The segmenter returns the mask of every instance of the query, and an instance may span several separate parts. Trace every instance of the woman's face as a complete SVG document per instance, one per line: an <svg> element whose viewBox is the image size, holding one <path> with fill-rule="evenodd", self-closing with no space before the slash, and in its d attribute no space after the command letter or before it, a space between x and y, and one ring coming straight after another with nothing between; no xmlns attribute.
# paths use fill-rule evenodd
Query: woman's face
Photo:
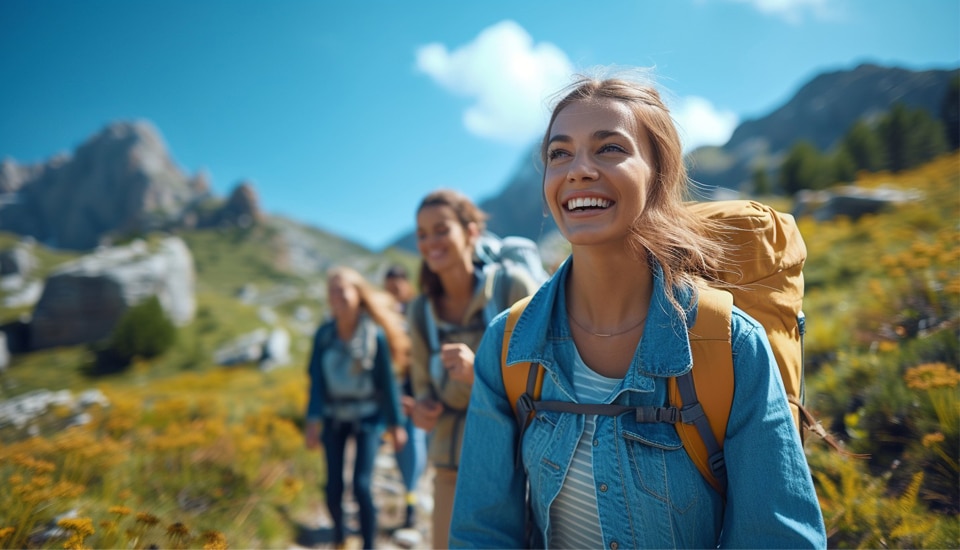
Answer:
<svg viewBox="0 0 960 550"><path fill-rule="evenodd" d="M463 226L452 207L444 205L432 205L421 208L417 215L417 241L418 251L429 269L438 274L448 269L471 264L474 243L479 231L475 222Z"/></svg>
<svg viewBox="0 0 960 550"><path fill-rule="evenodd" d="M328 300L329 305L335 317L345 313L354 311L360 307L360 298L359 293L355 285L349 282L341 275L335 275L329 279L327 284Z"/></svg>
<svg viewBox="0 0 960 550"><path fill-rule="evenodd" d="M614 100L602 100L595 102L576 102L566 106L556 117L549 132L544 180L544 195L557 226L568 241L575 245L598 244L623 240L645 207L648 186L654 169L646 132L640 127L632 111L622 103Z"/></svg>

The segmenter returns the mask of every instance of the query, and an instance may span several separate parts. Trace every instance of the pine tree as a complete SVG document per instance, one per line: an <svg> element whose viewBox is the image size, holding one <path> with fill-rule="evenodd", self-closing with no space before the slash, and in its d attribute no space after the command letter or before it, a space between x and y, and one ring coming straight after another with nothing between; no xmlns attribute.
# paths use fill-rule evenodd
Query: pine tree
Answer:
<svg viewBox="0 0 960 550"><path fill-rule="evenodd" d="M940 117L946 132L947 145L951 151L960 148L960 74L957 74L950 82L947 90L941 104Z"/></svg>
<svg viewBox="0 0 960 550"><path fill-rule="evenodd" d="M854 123L845 135L841 142L840 148L846 152L855 167L856 172L862 170L872 172L880 171L886 164L883 144L876 131L865 121L861 119Z"/></svg>

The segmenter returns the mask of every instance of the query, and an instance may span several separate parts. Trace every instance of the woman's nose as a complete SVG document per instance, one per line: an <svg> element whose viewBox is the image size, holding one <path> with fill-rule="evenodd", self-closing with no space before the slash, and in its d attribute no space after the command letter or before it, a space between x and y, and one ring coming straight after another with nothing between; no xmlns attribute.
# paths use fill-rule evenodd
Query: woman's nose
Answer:
<svg viewBox="0 0 960 550"><path fill-rule="evenodd" d="M567 177L569 181L573 182L581 180L593 180L597 178L597 172L596 167L588 155L584 154L576 154L571 161L568 169L568 173Z"/></svg>

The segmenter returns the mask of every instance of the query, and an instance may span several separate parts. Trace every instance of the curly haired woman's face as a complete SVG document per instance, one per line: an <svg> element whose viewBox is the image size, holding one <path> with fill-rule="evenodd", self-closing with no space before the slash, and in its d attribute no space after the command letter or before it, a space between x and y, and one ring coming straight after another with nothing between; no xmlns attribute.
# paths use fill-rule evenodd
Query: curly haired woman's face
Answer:
<svg viewBox="0 0 960 550"><path fill-rule="evenodd" d="M594 102L575 102L564 108L556 117L550 130L544 179L544 195L557 226L570 243L576 245L598 244L623 239L646 205L647 189L653 170L646 132L640 129L632 111L625 104L612 100L603 100Z"/></svg>
<svg viewBox="0 0 960 550"><path fill-rule="evenodd" d="M417 215L417 228L416 233L418 251L431 271L438 273L457 265L461 265L471 261L474 242L479 231L475 223L463 226L452 207L444 205L434 205L421 208Z"/></svg>

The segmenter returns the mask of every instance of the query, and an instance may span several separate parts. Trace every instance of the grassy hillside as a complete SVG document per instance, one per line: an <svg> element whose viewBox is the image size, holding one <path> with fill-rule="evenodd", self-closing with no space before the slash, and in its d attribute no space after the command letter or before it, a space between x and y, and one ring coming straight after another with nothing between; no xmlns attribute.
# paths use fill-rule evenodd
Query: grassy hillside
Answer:
<svg viewBox="0 0 960 550"><path fill-rule="evenodd" d="M100 389L109 399L109 407L91 406L88 423L28 438L0 429L0 500L0 547L28 547L30 534L68 510L77 515L63 526L73 535L72 547L281 547L295 539L295 520L305 519L322 503L323 459L303 450L299 424L305 404L307 339L291 315L302 305L318 320L322 312L322 273L294 273L284 259L274 231L209 230L185 235L197 262L199 310L195 322L179 331L176 349L152 361L138 361L123 375L90 379L82 373L89 356L84 349L62 349L19 356L0 380L0 399L38 388ZM960 286L960 157L952 155L908 173L863 175L857 184L914 189L923 193L923 200L853 222L799 220L808 246L806 314L808 322L807 403L851 451L870 454L870 459L846 458L808 435L806 445L833 547L960 548L958 513L958 465ZM229 338L262 325L262 307L269 307L294 336L294 361L290 367L260 373L252 365L228 368L211 365L212 350ZM355 264L374 277L387 257L351 251L336 260ZM73 412L56 406L44 425L63 428ZM252 284L260 301L239 301L238 290ZM390 251L391 257L415 268L413 257ZM47 266L65 259L43 251ZM59 549L65 542L52 540L39 545Z"/></svg>
<svg viewBox="0 0 960 550"><path fill-rule="evenodd" d="M28 546L63 547L63 539L40 543L28 538L63 512L74 511L82 518L67 525L76 547L220 547L222 542L234 547L283 546L295 537L294 513L315 509L322 501L319 490L324 469L321 455L304 451L298 423L305 404L306 376L303 368L309 349L310 332L325 313L324 270L338 262L353 265L372 278L380 276L388 262L400 262L412 268L417 262L411 254L390 250L378 255L317 230L282 221L265 227L208 229L182 233L194 257L197 276L197 315L193 322L178 330L175 348L152 361L137 360L124 374L90 377L93 354L83 346L46 350L15 356L9 369L0 376L0 401L36 390L70 390L75 394L95 387L109 399L109 407L91 406L88 423L63 429L75 415L67 406L57 406L37 424L41 437L26 437L27 431L0 426L0 492L11 497L0 499L0 548L20 548ZM213 351L237 336L265 326L264 309L292 334L292 364L287 367L261 373L253 364L226 368L213 364ZM41 274L78 255L52 251L36 245ZM287 231L297 232L296 252L304 258L295 266ZM0 309L0 320L8 322L29 310ZM310 312L310 322L293 318L297 310ZM11 246L17 238L3 235L0 245Z"/></svg>
<svg viewBox="0 0 960 550"><path fill-rule="evenodd" d="M807 404L816 410L828 429L844 440L851 451L869 454L869 459L842 458L809 438L807 446L833 547L960 548L960 448L958 383L960 316L960 158L955 153L915 170L898 174L861 175L857 185L876 188L881 186L919 191L924 199L854 222L842 219L826 223L800 220L810 256L805 271L807 290L804 307L809 329L807 344Z"/></svg>

